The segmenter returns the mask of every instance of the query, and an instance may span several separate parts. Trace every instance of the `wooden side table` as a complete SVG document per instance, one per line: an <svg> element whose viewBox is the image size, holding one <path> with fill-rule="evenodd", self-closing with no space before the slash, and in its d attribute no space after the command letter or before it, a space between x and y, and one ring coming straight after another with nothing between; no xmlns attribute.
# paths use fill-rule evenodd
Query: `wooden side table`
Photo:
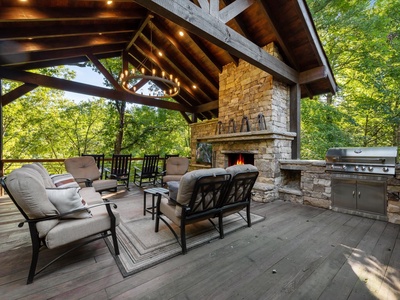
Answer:
<svg viewBox="0 0 400 300"><path fill-rule="evenodd" d="M158 187L154 187L156 188L149 188L144 190L144 199L143 212L145 216L147 211L148 212L152 214L152 220L154 220L154 216L155 212L154 213L155 205L155 198L158 192L159 193L168 194L169 192L169 190L164 188ZM151 194L152 196L152 205L149 207L147 207L146 200L147 194Z"/></svg>

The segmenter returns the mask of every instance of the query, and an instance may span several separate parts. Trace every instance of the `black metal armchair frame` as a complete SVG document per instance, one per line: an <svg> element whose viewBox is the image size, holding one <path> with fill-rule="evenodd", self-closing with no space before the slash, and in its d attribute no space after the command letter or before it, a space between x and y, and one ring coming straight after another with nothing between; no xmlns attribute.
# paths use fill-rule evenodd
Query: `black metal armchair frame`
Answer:
<svg viewBox="0 0 400 300"><path fill-rule="evenodd" d="M164 219L160 210L161 196L168 197L167 195L158 195L156 210L155 232L158 232L159 228L159 220L162 220L172 232L180 245L182 249L182 254L187 254L186 235L186 226L196 222L208 219L219 232L220 234L220 238L223 238L222 222L219 222L219 228L213 223L211 219L220 215L220 205L227 190L230 180L231 175L227 174L220 175L204 176L197 179L189 202L187 205L183 205L169 198L170 201L174 201L177 206L181 207L182 211L180 219L180 224L176 224L180 229L180 239L170 224Z"/></svg>
<svg viewBox="0 0 400 300"><path fill-rule="evenodd" d="M156 181L159 176L160 173L158 167L159 159L159 155L157 154L153 154L155 155L144 155L142 166L140 170L138 167L134 167L135 170L134 175L134 182L137 186L141 187L143 183L149 183L155 185L156 185Z"/></svg>
<svg viewBox="0 0 400 300"><path fill-rule="evenodd" d="M221 213L219 215L219 222L221 225L221 229L220 233L222 237L224 237L223 224L223 216L229 214L234 213L238 213L247 223L249 228L251 227L250 204L251 206L252 190L254 185L259 174L258 170L253 172L249 172L239 173L233 176L229 185L227 192L220 205L221 209ZM244 207L246 210L246 218L244 218L240 212Z"/></svg>
<svg viewBox="0 0 400 300"><path fill-rule="evenodd" d="M112 159L111 165L111 169L105 169L105 174L106 178L111 179L115 179L118 181L124 182L124 186L125 185L127 190L129 190L129 186L131 165L132 154L113 154Z"/></svg>
<svg viewBox="0 0 400 300"><path fill-rule="evenodd" d="M104 161L105 155L103 154L82 154L82 156L92 156L94 158L98 168L100 172L100 179L103 179L104 167Z"/></svg>
<svg viewBox="0 0 400 300"><path fill-rule="evenodd" d="M27 285L33 282L35 276L40 273L52 264L69 253L80 247L88 244L94 241L111 236L113 243L115 255L119 255L119 248L116 233L116 218L112 211L111 206L116 207L114 203L107 201L89 206L83 209L78 209L55 216L33 219L29 218L27 214L17 203L8 189L6 183L6 177L0 178L0 183L8 195L25 219L25 220L19 223L18 227L22 228L24 224L27 223L29 227L30 236L32 244L32 255L30 268L27 281ZM107 211L110 218L110 229L104 232L97 233L90 236L82 242L78 242L72 247L48 263L38 271L36 271L40 251L46 248L44 238L40 238L37 229L37 223L44 221L56 219L60 219L67 215L93 208L99 206L106 206Z"/></svg>

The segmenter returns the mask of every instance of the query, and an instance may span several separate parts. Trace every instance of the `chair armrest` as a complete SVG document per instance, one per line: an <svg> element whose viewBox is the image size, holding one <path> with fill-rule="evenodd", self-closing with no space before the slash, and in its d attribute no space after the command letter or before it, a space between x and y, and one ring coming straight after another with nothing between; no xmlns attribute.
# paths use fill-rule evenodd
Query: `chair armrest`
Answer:
<svg viewBox="0 0 400 300"><path fill-rule="evenodd" d="M174 203L172 204L183 208L187 205L183 205L179 203L174 199L170 198L168 194L162 193L157 193L157 195L162 196L160 197L158 197L157 204L158 206L159 204L159 200L160 202L162 197L168 199L169 202Z"/></svg>
<svg viewBox="0 0 400 300"><path fill-rule="evenodd" d="M93 180L92 180L88 178L74 178L75 180L78 184L84 182L86 187L92 187Z"/></svg>

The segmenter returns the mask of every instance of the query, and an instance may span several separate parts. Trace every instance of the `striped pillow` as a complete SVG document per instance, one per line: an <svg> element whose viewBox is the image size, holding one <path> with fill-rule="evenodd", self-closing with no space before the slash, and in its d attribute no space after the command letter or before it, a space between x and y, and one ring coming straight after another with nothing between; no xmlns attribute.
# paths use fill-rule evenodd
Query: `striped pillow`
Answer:
<svg viewBox="0 0 400 300"><path fill-rule="evenodd" d="M66 174L60 174L52 175L50 176L54 184L57 188L63 188L76 187L80 187L78 183L77 183L72 175L68 173L64 173Z"/></svg>

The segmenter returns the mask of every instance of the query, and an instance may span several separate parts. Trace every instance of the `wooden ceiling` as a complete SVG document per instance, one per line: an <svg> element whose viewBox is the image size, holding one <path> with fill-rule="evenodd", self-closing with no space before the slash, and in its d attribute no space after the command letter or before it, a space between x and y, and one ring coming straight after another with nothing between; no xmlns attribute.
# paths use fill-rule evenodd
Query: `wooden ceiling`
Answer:
<svg viewBox="0 0 400 300"><path fill-rule="evenodd" d="M23 86L1 97L4 106L38 86L43 86L117 100L179 110L190 123L196 119L209 119L218 116L219 75L224 65L231 63L238 64L239 59L243 59L275 76L279 80L289 84L300 84L302 97L312 97L316 95L335 92L336 86L332 71L317 35L308 7L304 0L177 0L173 1L153 0L128 0L112 1L111 5L104 0L91 1L85 0L0 0L0 77L23 82ZM181 82L181 92L174 98L175 102L144 98L126 92L116 84L116 80L108 73L99 60L114 57L123 57L135 66L144 61L149 69L155 66L179 77ZM34 74L28 70L55 66L83 64L88 61L92 62L116 88L110 89ZM271 56L260 48L272 42L276 44L283 58L283 62ZM157 55L158 51L162 52L162 57ZM179 31L185 33L181 37Z"/></svg>

